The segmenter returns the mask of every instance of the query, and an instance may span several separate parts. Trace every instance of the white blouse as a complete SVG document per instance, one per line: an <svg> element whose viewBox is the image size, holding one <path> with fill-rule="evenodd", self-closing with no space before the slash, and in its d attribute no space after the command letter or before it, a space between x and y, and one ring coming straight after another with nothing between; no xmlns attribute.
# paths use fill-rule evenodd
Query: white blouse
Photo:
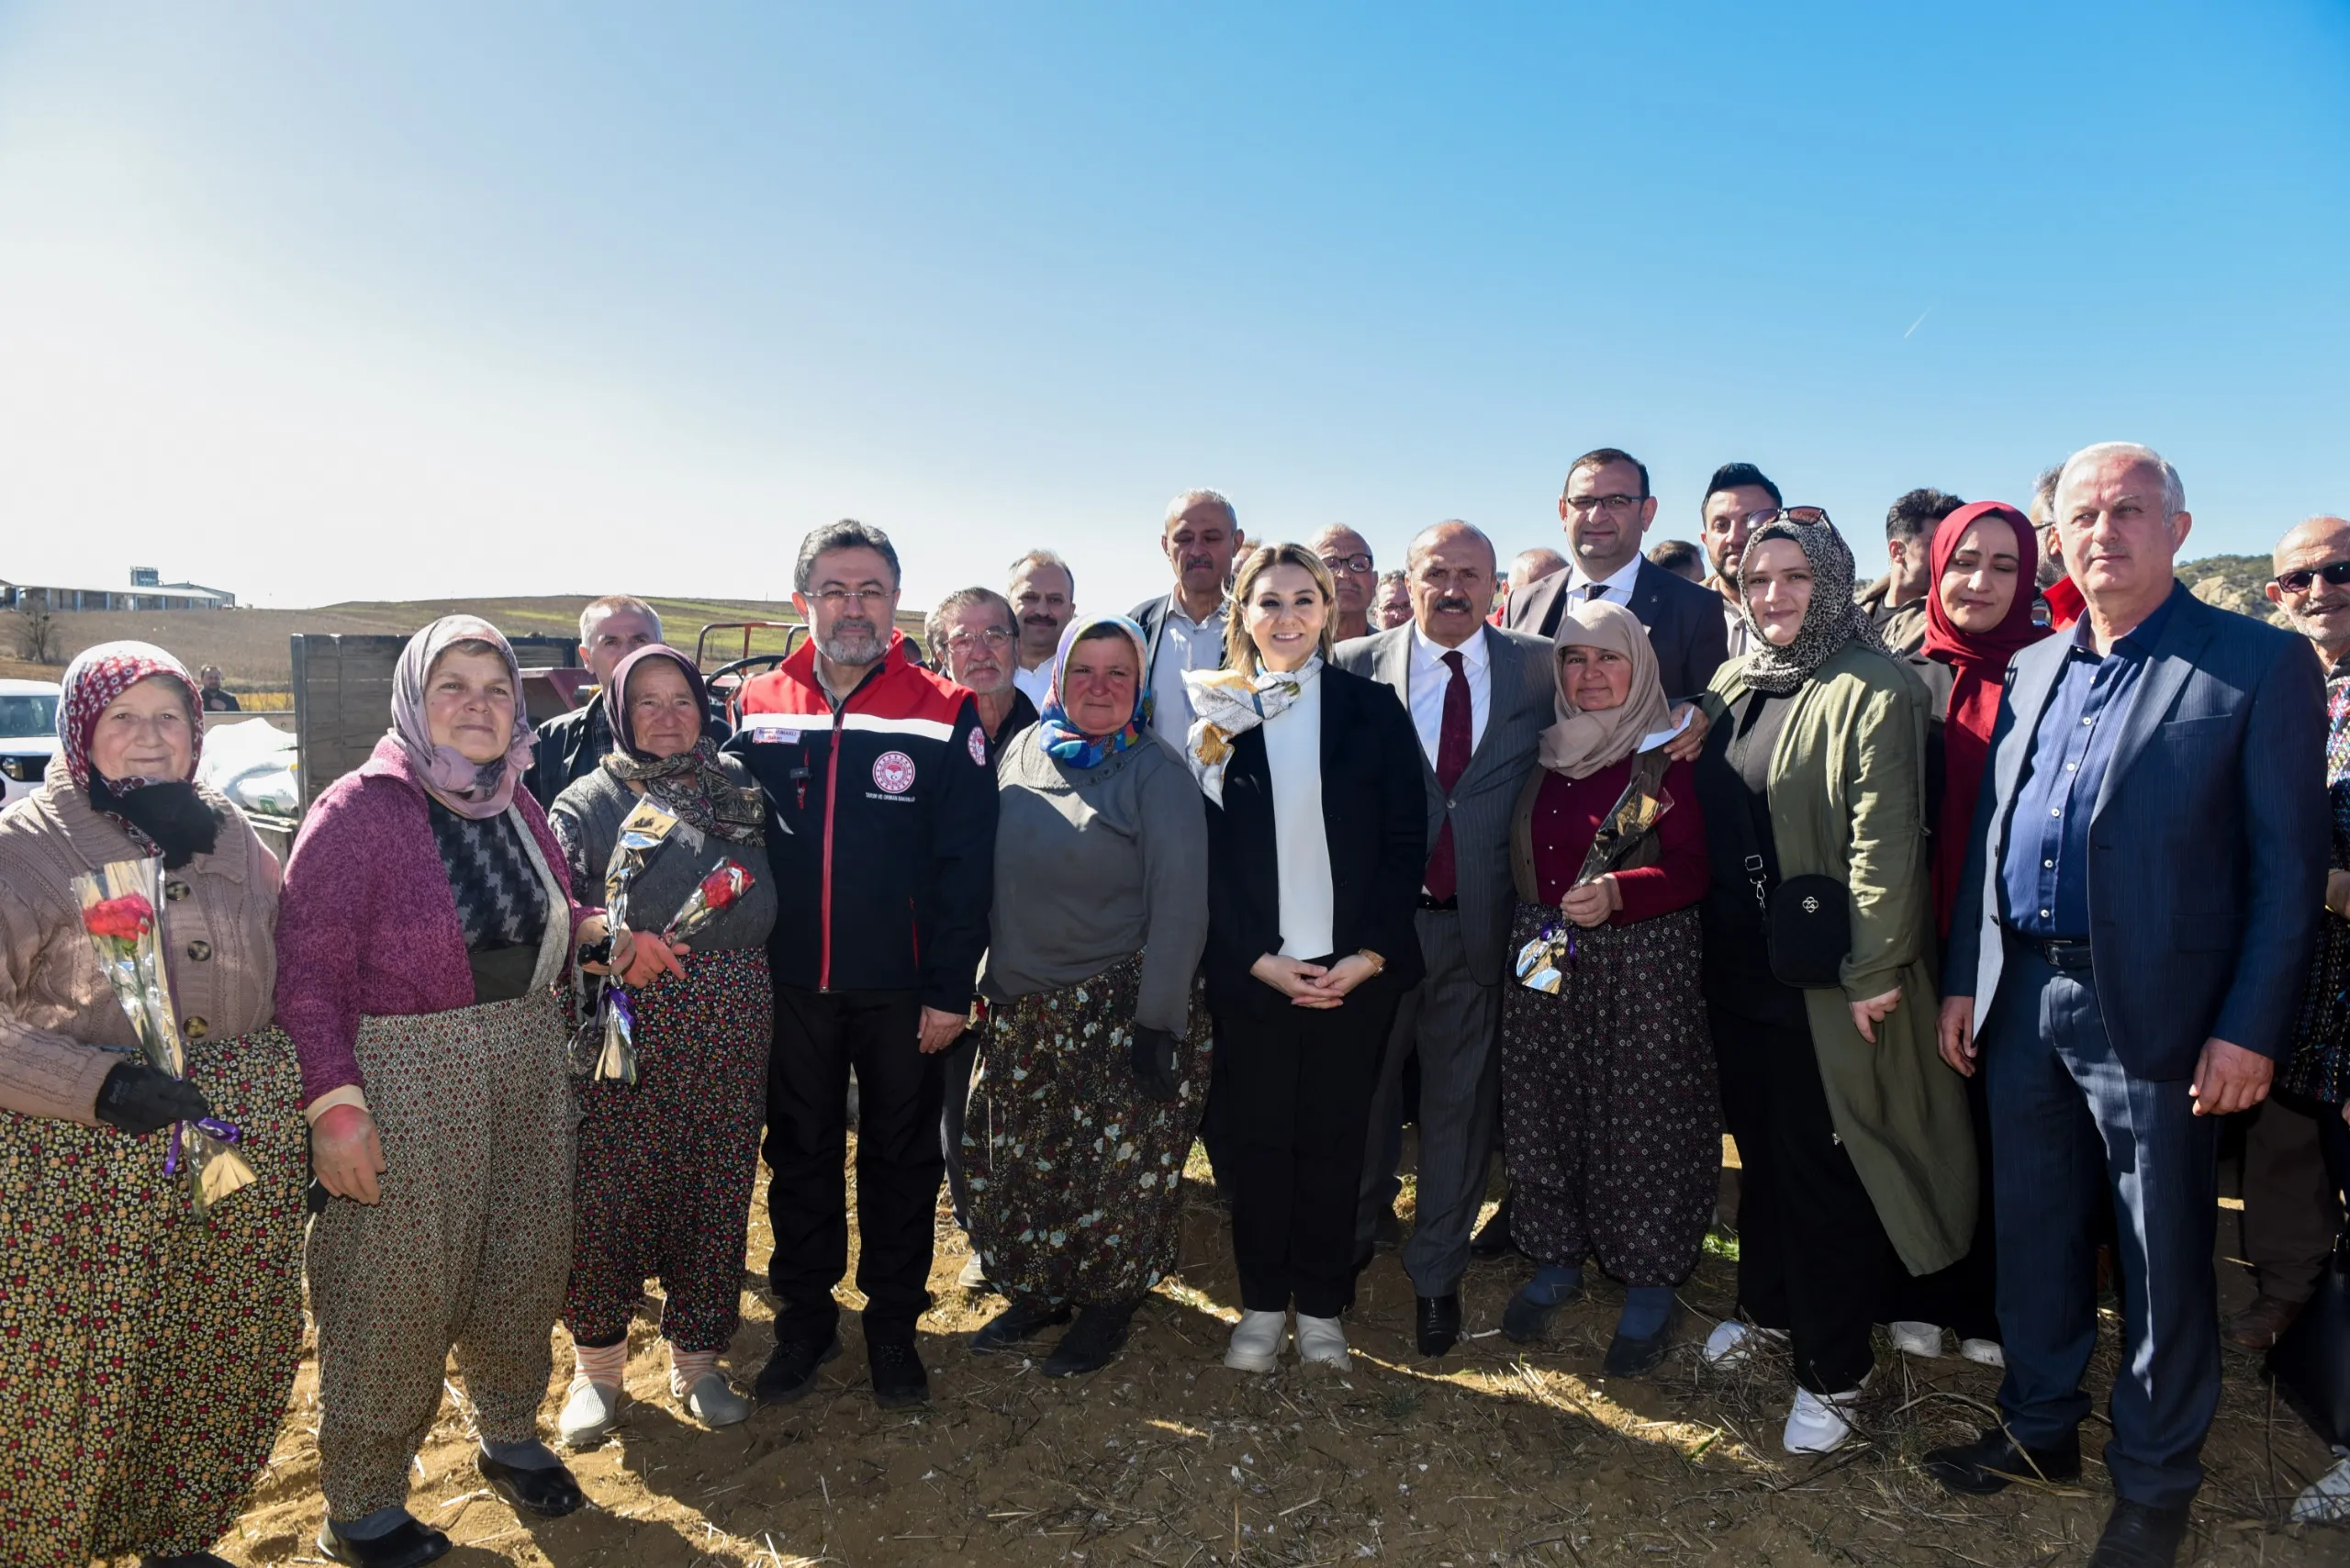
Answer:
<svg viewBox="0 0 2350 1568"><path fill-rule="evenodd" d="M1279 924L1282 936L1280 956L1315 960L1332 953L1334 942L1332 872L1322 806L1321 750L1321 682L1318 670L1286 709L1262 724L1275 820Z"/></svg>

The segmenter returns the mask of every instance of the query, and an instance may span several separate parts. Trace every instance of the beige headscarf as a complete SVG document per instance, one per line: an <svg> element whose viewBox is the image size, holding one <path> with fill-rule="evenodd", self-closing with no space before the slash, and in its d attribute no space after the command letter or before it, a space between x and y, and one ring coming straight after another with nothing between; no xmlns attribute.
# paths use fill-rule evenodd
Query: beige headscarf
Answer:
<svg viewBox="0 0 2350 1568"><path fill-rule="evenodd" d="M1539 759L1544 767L1577 779L1603 770L1634 753L1645 737L1668 728L1671 709L1662 685L1658 663L1643 624L1625 608L1603 599L1574 605L1559 628L1553 657L1556 721L1539 736ZM1569 645L1609 649L1628 658L1632 677L1625 701L1612 710L1585 712L1569 701L1561 655Z"/></svg>

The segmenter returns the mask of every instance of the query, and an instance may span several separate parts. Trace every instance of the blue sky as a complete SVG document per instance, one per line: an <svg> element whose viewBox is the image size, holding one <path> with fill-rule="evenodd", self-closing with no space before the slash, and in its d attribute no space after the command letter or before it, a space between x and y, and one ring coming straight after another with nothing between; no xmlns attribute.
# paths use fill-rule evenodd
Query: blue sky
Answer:
<svg viewBox="0 0 2350 1568"><path fill-rule="evenodd" d="M2199 524L2188 553L2264 549L2296 518L2350 503L2350 5L2192 5L1328 6L257 4L170 7L0 2L0 576L112 583L133 560L281 605L359 598L608 590L781 595L803 530L850 514L890 530L923 603L1042 543L1070 556L1088 608L1120 608L1163 586L1154 532L1167 497L1194 484L1226 489L1259 538L1351 521L1391 565L1418 526L1457 514L1514 548L1556 541L1555 495L1575 453L1617 443L1651 462L1666 535L1691 536L1705 475L1742 457L1833 513L1874 562L1886 503L1913 484L2021 500L2037 468L2093 440L2146 440L2180 465Z"/></svg>

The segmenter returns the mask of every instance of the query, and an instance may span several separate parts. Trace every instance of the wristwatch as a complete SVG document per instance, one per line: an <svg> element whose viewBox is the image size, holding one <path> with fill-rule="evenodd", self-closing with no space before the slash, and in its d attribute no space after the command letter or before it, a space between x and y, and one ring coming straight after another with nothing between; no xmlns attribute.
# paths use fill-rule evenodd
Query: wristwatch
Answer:
<svg viewBox="0 0 2350 1568"><path fill-rule="evenodd" d="M1375 976L1382 971L1386 966L1384 958L1379 954L1368 948L1359 949L1357 956L1364 959L1371 965Z"/></svg>

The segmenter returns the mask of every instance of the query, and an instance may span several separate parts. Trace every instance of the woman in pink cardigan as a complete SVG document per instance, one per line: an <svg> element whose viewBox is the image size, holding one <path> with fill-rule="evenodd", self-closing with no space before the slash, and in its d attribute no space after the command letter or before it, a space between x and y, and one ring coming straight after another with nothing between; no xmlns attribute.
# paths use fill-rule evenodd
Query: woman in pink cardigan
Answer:
<svg viewBox="0 0 2350 1568"><path fill-rule="evenodd" d="M603 916L571 898L558 846L536 801L518 787L532 748L511 647L487 622L452 615L417 633L395 667L391 727L365 765L328 787L309 811L287 867L279 920L278 1019L297 1046L316 1175L331 1197L310 1233L308 1264L319 1360L321 1481L329 1509L320 1551L360 1568L408 1568L442 1556L450 1542L405 1509L411 1460L441 1406L445 1359L453 1346L481 1439L480 1473L511 1505L546 1518L570 1513L584 1501L572 1475L536 1435L569 1261L576 1107L557 982L605 936ZM666 958L666 948L618 935L621 970Z"/></svg>

